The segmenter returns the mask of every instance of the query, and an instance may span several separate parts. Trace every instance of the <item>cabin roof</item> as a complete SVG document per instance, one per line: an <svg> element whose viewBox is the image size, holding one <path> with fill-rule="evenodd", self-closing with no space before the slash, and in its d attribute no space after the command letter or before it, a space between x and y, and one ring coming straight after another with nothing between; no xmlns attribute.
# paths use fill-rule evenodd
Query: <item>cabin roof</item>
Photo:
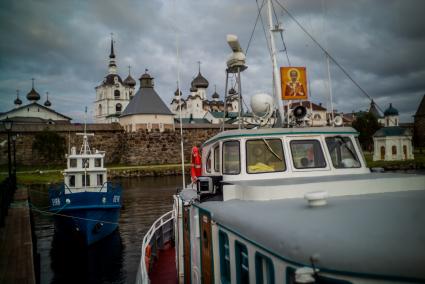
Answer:
<svg viewBox="0 0 425 284"><path fill-rule="evenodd" d="M425 279L425 271L422 266L425 261L425 242L425 226L417 226L425 221L425 211L423 207L425 200L425 191L406 191L400 192L371 194L355 196L328 197L328 204L322 207L309 208L306 200L299 198L265 201L254 201L232 200L221 202L212 201L201 203L199 207L210 212L213 218L220 226L230 229L241 237L248 239L293 264L310 266L310 257L317 254L319 258L315 266L323 271L335 271L360 275Z"/></svg>
<svg viewBox="0 0 425 284"><path fill-rule="evenodd" d="M305 134L359 134L354 128L350 127L308 127L306 128L266 128L253 130L251 129L241 129L224 131L218 134L205 142L204 145L205 146L218 140L222 139L242 137L251 137L267 135L282 135Z"/></svg>

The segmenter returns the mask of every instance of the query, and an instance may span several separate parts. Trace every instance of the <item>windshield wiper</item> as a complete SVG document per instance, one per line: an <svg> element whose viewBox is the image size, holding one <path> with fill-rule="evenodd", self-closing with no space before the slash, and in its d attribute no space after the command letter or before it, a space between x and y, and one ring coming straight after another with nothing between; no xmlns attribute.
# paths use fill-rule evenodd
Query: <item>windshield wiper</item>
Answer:
<svg viewBox="0 0 425 284"><path fill-rule="evenodd" d="M279 156L279 155L275 153L266 140L264 138L262 139L263 141L266 145L269 150L278 160L282 161L284 159L280 157Z"/></svg>

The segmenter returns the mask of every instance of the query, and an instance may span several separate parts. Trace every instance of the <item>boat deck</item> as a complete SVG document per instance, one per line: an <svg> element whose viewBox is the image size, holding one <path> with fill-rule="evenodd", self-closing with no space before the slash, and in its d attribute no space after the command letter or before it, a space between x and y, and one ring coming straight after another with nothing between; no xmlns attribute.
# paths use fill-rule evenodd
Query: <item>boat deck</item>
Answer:
<svg viewBox="0 0 425 284"><path fill-rule="evenodd" d="M149 273L150 283L154 284L157 283L178 283L177 278L177 273L175 259L175 247L169 242L165 244L163 249L158 250L158 255L157 253L156 259L152 268L151 272Z"/></svg>

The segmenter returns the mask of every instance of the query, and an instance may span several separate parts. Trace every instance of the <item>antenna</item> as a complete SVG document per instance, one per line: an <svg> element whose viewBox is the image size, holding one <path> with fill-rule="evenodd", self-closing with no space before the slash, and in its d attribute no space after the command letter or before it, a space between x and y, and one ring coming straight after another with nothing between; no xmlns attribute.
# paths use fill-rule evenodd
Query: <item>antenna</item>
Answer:
<svg viewBox="0 0 425 284"><path fill-rule="evenodd" d="M281 123L283 124L284 115L283 111L283 107L281 99L280 74L277 65L277 61L276 54L277 54L275 46L274 32L279 32L281 29L281 27L276 28L273 23L272 14L272 5L271 0L268 0L268 10L269 30L271 51L273 70L273 74L275 94L275 101L277 102L278 110L280 115ZM289 102L288 104L288 113L289 111ZM289 125L289 119L288 122Z"/></svg>
<svg viewBox="0 0 425 284"><path fill-rule="evenodd" d="M182 120L182 97L180 91L180 67L179 63L180 59L179 54L179 34L176 28L176 38L175 36L176 44L176 57L177 85L177 89L179 97L179 116L180 128L181 158L182 181L183 189L187 188L186 187L185 174L185 170L184 149L184 141L183 137ZM173 10L177 13L177 8ZM200 61L199 63L199 72L200 70ZM175 8L175 0L173 4ZM177 21L178 17L175 17ZM175 25L177 28L177 22L176 25Z"/></svg>
<svg viewBox="0 0 425 284"><path fill-rule="evenodd" d="M87 121L86 123L87 115L87 106L85 107L84 122L84 133L76 133L76 135L83 136L83 142L82 146L80 150L80 154L85 154L83 155L90 154L91 154L91 151L88 142L88 136L94 136L94 133L87 133Z"/></svg>

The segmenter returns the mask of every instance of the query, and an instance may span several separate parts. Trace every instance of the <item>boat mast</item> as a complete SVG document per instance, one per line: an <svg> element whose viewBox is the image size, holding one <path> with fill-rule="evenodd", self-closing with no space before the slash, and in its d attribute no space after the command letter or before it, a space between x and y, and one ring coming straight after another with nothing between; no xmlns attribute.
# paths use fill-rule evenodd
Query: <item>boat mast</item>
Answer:
<svg viewBox="0 0 425 284"><path fill-rule="evenodd" d="M278 108L282 125L283 125L284 117L283 106L281 98L282 98L281 92L280 79L280 75L277 63L277 54L275 46L274 32L281 32L282 28L279 23L275 25L273 24L272 13L272 5L271 0L267 0L268 10L269 32L271 48L271 53L273 69L274 92L275 102ZM288 107L288 114L289 112L289 105Z"/></svg>

